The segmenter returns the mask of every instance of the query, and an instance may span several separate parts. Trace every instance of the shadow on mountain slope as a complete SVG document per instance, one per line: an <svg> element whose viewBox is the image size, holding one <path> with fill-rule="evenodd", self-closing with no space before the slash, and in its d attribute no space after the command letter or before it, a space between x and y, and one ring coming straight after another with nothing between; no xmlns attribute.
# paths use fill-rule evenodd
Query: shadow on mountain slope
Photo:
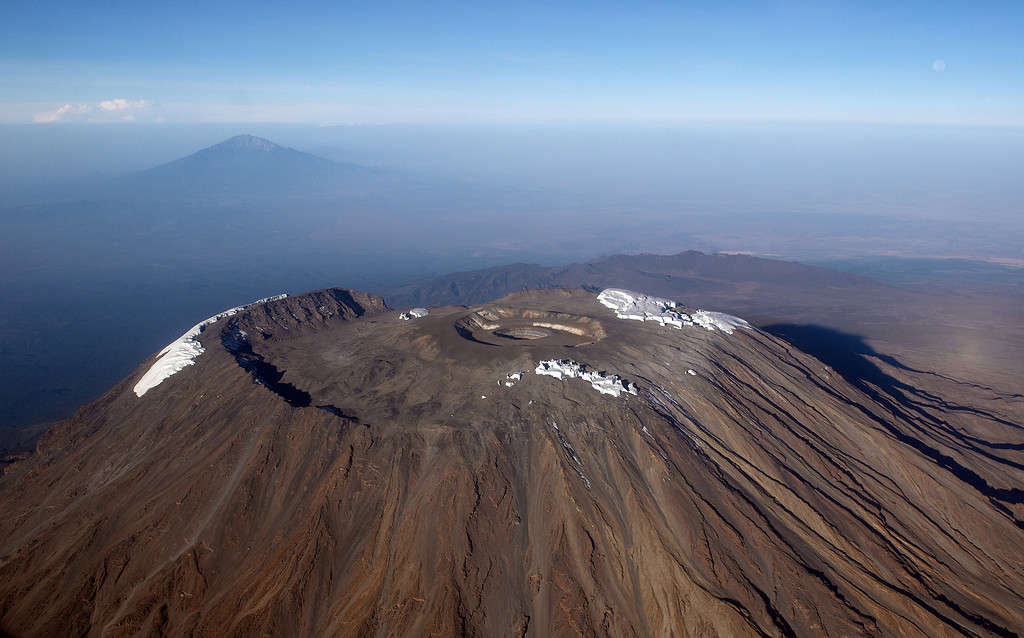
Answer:
<svg viewBox="0 0 1024 638"><path fill-rule="evenodd" d="M894 357L877 352L859 335L845 333L822 325L774 324L760 327L765 331L788 342L826 364L849 383L897 415L914 428L910 431L903 431L884 421L879 421L898 439L922 452L991 498L1014 504L1024 503L1024 490L1016 488L1004 489L991 486L975 472L961 465L940 451L936 443L947 445L950 439L996 462L1019 470L1024 468L1024 464L1004 455L1024 450L1022 443L988 441L968 433L961 423L951 424L946 415L970 415L1013 430L1024 430L1024 425L1009 420L991 411L951 401L911 384L888 373L871 359L876 359L902 372L930 375L934 373L906 366ZM949 377L937 375L954 383L963 383Z"/></svg>
<svg viewBox="0 0 1024 638"><path fill-rule="evenodd" d="M910 386L886 373L867 357L876 357L900 369L912 370L901 364L893 357L879 353L867 344L863 336L844 332L823 325L807 324L773 324L760 327L765 331L790 343L804 352L810 354L830 367L852 385L863 391L870 392L872 385L889 394L902 397L900 390L913 390Z"/></svg>

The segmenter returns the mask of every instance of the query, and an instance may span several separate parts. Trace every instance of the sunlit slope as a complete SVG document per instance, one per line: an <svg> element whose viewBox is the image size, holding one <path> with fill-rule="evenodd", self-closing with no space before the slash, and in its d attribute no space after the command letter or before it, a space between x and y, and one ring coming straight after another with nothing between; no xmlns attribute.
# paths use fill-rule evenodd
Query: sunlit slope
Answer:
<svg viewBox="0 0 1024 638"><path fill-rule="evenodd" d="M990 423L987 445L1006 445L998 455L977 453L978 440L941 433L894 410L792 346L725 314L702 323L694 306L638 293L552 290L517 294L479 307L440 306L404 319L372 295L333 289L258 303L205 325L196 337L204 352L138 397L134 386L158 363L156 358L43 438L36 456L12 466L0 483L0 628L15 635L436 635L621 636L1016 635L1024 629L1021 468L1017 425Z"/></svg>

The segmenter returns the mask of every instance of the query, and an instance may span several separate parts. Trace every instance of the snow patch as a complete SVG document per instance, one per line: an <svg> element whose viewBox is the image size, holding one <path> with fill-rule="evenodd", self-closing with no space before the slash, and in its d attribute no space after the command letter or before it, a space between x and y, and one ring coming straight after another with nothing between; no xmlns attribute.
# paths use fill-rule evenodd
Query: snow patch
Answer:
<svg viewBox="0 0 1024 638"><path fill-rule="evenodd" d="M713 330L717 329L728 334L732 334L735 328L743 328L747 329L751 328L750 324L743 319L724 313L711 311L700 310L690 315L694 324L704 327L708 330Z"/></svg>
<svg viewBox="0 0 1024 638"><path fill-rule="evenodd" d="M635 395L637 394L636 385L624 382L616 375L609 375L589 370L585 366L569 360L553 360L540 361L534 372L539 375L551 376L560 380L571 378L579 378L591 384L594 389L603 394L619 397L623 391Z"/></svg>
<svg viewBox="0 0 1024 638"><path fill-rule="evenodd" d="M688 369L687 372L687 374L692 376L696 376L697 373L692 369Z"/></svg>
<svg viewBox="0 0 1024 638"><path fill-rule="evenodd" d="M142 397L147 391L158 385L170 376L195 363L196 358L205 351L198 338L208 325L257 305L285 298L287 294L283 294L261 299L251 303L226 310L211 317L197 324L159 352L156 361L151 367L140 379L134 387L134 391L138 397Z"/></svg>
<svg viewBox="0 0 1024 638"><path fill-rule="evenodd" d="M719 312L700 310L690 314L678 310L676 301L627 290L610 288L602 291L598 296L598 301L603 305L615 311L617 318L644 321L653 321L665 326L672 326L680 329L684 326L701 326L711 331L718 330L731 335L736 328L751 328L750 324L744 320L734 316Z"/></svg>
<svg viewBox="0 0 1024 638"><path fill-rule="evenodd" d="M399 317L402 320L409 320L417 318L421 318L426 316L430 313L426 308L418 307L412 309L407 312L401 313Z"/></svg>
<svg viewBox="0 0 1024 638"><path fill-rule="evenodd" d="M508 373L504 382L505 387L513 387L517 382L521 380L522 376L522 372L516 372L512 373Z"/></svg>

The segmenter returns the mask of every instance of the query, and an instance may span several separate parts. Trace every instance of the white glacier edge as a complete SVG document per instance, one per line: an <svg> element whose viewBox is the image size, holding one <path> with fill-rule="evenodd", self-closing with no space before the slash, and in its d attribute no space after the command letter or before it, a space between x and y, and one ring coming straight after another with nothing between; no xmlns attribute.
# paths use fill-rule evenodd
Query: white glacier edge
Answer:
<svg viewBox="0 0 1024 638"><path fill-rule="evenodd" d="M553 360L541 360L535 369L537 375L550 376L560 380L571 378L579 378L591 384L594 389L603 394L619 397L623 391L635 395L637 394L636 385L625 383L616 375L605 375L598 372L586 370L584 366L570 360Z"/></svg>
<svg viewBox="0 0 1024 638"><path fill-rule="evenodd" d="M149 390L158 385L169 377L188 366L195 364L195 359L205 351L197 338L207 326L216 322L223 318L234 315L243 310L260 304L285 298L287 294L283 294L261 299L245 305L232 308L221 312L197 324L159 352L156 360L150 368L140 379L134 387L134 392L140 398Z"/></svg>
<svg viewBox="0 0 1024 638"><path fill-rule="evenodd" d="M751 328L750 324L744 320L734 316L719 312L700 310L690 314L677 310L677 303L671 300L624 289L609 288L602 291L598 296L599 303L615 311L617 318L621 319L657 322L663 326L672 326L679 329L685 326L700 326L710 331L719 330L731 335L736 328Z"/></svg>
<svg viewBox="0 0 1024 638"><path fill-rule="evenodd" d="M694 313L689 315L694 325L698 325L710 330L718 329L727 334L732 334L736 328L750 329L751 325L746 321L740 318L724 313L712 311L698 310Z"/></svg>

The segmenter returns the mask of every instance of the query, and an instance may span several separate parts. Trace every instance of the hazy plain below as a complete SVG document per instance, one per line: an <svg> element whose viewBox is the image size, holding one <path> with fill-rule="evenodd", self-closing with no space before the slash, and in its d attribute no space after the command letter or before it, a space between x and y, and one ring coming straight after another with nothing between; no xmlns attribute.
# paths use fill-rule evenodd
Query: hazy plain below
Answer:
<svg viewBox="0 0 1024 638"><path fill-rule="evenodd" d="M1004 264L1024 263L1021 182L1014 173L1024 162L1024 136L1019 130L942 127L739 125L700 126L384 126L372 127L79 125L0 126L0 362L6 380L0 390L0 426L18 426L59 419L124 376L143 359L196 322L224 308L279 292L297 293L331 284L382 292L410 280L516 262L558 265L616 253L673 253L688 249L741 252L812 262L877 278L896 286L957 286L990 294L1020 295L1022 271ZM192 157L168 188L153 169L240 133L253 133L306 153L259 174L242 169L230 174ZM305 165L323 167L322 159L332 160L331 176L311 182ZM220 177L230 188L211 189Z"/></svg>

